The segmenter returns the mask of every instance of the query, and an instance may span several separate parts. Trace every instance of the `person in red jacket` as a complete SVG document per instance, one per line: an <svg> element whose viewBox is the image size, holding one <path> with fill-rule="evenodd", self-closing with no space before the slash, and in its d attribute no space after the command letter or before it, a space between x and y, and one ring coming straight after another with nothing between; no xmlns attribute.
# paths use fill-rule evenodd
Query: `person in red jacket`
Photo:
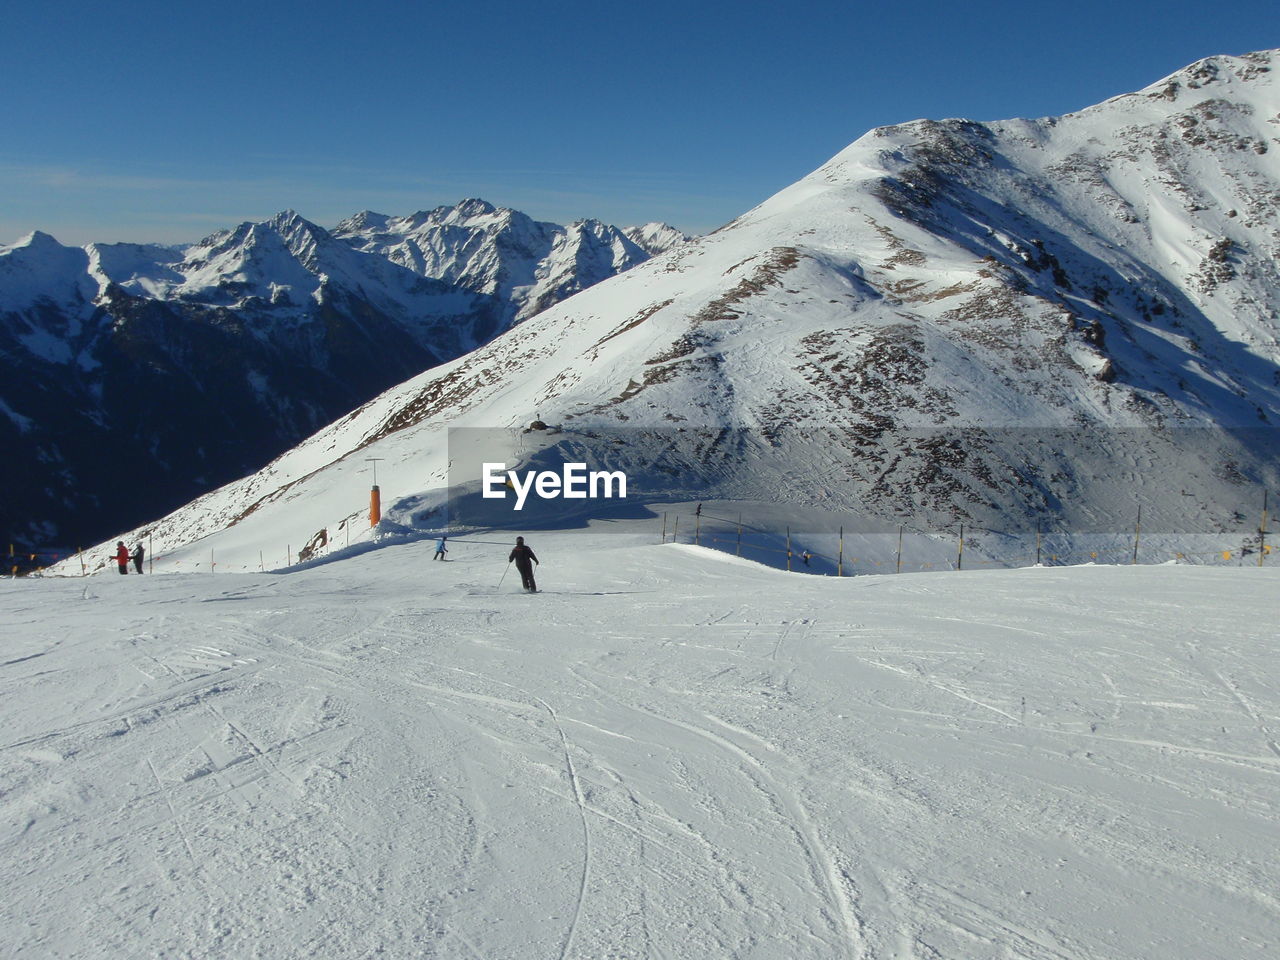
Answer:
<svg viewBox="0 0 1280 960"><path fill-rule="evenodd" d="M121 575L127 575L128 571L128 566L131 558L129 550L122 541L118 542L115 557Z"/></svg>

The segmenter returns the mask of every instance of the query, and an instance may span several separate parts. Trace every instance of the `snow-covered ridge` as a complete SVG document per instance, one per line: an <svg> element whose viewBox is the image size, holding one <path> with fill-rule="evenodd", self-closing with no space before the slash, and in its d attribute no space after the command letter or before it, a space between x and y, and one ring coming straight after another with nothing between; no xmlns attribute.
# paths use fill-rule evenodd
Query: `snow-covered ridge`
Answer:
<svg viewBox="0 0 1280 960"><path fill-rule="evenodd" d="M623 271L690 239L664 223L621 229L593 220L579 221L566 226L537 221L517 211L496 207L482 200L472 199L399 218L366 211L337 225L333 233L357 249L378 254L417 273L502 298L509 306L510 322L518 322L604 278Z"/></svg>
<svg viewBox="0 0 1280 960"><path fill-rule="evenodd" d="M814 172L712 235L682 246L549 309L466 357L408 381L323 431L264 470L154 527L175 545L234 524L225 542L249 544L285 523L304 536L358 512L366 488L359 457L384 456L379 478L410 500L445 481L448 426L519 430L536 417L569 430L710 428L759 438L748 451L720 451L737 468L715 478L688 459L689 488L737 498L805 502L863 517L904 518L924 528L967 523L1129 523L1139 503L1207 530L1224 529L1278 477L1273 427L1280 423L1280 208L1280 94L1273 51L1201 62L1152 87L1065 117L1000 122L920 121L871 131ZM1050 444L1027 427L1075 431ZM1201 428L1194 458L1184 443L1189 427Z"/></svg>

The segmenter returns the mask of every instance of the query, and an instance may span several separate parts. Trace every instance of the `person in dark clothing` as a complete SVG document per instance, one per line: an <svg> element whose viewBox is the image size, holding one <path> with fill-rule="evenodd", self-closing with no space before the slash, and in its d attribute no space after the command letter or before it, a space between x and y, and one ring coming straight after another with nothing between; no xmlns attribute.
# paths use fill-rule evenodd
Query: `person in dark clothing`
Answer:
<svg viewBox="0 0 1280 960"><path fill-rule="evenodd" d="M143 574L143 563L145 551L143 546L140 542L135 546L132 557L136 573Z"/></svg>
<svg viewBox="0 0 1280 960"><path fill-rule="evenodd" d="M531 548L525 545L523 537L517 537L517 543L509 555L509 563L514 561L521 576L524 589L530 592L537 592L536 584L533 571L533 565L540 563Z"/></svg>
<svg viewBox="0 0 1280 960"><path fill-rule="evenodd" d="M118 541L115 559L118 565L120 575L127 575L130 558L130 554L123 541Z"/></svg>

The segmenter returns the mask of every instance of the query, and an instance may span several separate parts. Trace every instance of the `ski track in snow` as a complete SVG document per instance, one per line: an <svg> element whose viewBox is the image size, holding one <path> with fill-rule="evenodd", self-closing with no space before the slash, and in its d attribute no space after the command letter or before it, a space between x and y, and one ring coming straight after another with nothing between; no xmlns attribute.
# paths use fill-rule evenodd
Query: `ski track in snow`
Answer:
<svg viewBox="0 0 1280 960"><path fill-rule="evenodd" d="M1174 568L1063 571L1050 582L1015 572L837 581L799 578L604 536L596 543L543 532L536 543L563 594L473 593L480 550L431 569L428 542L297 575L229 578L170 577L101 582L17 582L0 592L0 609L37 610L0 650L5 739L0 749L0 850L7 897L0 914L16 957L120 955L546 957L928 958L1074 960L1103 956L1252 960L1280 940L1276 722L1280 694L1265 635L1233 624L1265 615L1275 574Z"/></svg>

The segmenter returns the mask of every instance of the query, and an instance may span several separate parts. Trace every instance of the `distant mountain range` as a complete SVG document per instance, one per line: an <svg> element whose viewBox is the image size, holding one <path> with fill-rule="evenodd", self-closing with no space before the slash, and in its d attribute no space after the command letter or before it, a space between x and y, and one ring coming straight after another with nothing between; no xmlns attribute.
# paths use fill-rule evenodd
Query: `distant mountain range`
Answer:
<svg viewBox="0 0 1280 960"><path fill-rule="evenodd" d="M262 223L245 223L188 247L109 243L67 248L40 231L0 250L0 436L6 475L0 526L11 541L75 545L160 515L204 492L256 469L312 432L398 382L473 349L560 300L690 239L662 223L622 230L590 219L561 227L474 199L403 218L364 212L328 231L288 210Z"/></svg>
<svg viewBox="0 0 1280 960"><path fill-rule="evenodd" d="M144 528L170 551L197 540L230 554L299 541L358 517L368 497L367 457L379 457L382 488L397 495L388 517L407 526L430 526L450 475L449 428L479 427L508 438L508 463L527 461L541 445L634 430L635 445L610 441L608 458L642 476L666 475L668 497L779 501L825 509L849 518L943 530L959 522L1033 531L1037 522L1131 531L1136 511L1205 531L1253 528L1264 488L1280 484L1280 184L1280 52L1203 60L1145 89L1063 117L985 123L923 120L871 131L811 174L719 230L562 301L470 353L399 385L318 433L260 471ZM430 252L402 222L358 220L339 230L410 265ZM485 296L522 288L522 277L492 274ZM561 430L547 439L523 431L535 417Z"/></svg>

